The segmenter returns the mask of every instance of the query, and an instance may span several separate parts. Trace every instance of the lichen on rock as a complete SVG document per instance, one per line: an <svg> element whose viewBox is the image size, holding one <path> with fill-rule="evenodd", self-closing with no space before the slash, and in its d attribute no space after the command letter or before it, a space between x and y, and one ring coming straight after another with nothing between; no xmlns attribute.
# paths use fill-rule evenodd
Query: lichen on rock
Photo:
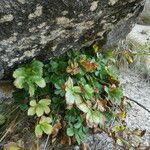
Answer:
<svg viewBox="0 0 150 150"><path fill-rule="evenodd" d="M0 34L1 32L0 41L0 64L5 71L5 76L7 76L16 65L28 61L34 57L37 57L43 60L59 55L70 49L79 49L83 46L89 45L95 41L99 42L101 46L106 49L113 46L117 45L118 41L126 37L136 20L143 8L144 0L130 0L126 1L122 0L82 0L78 1L74 0L35 0L0 0Z"/></svg>

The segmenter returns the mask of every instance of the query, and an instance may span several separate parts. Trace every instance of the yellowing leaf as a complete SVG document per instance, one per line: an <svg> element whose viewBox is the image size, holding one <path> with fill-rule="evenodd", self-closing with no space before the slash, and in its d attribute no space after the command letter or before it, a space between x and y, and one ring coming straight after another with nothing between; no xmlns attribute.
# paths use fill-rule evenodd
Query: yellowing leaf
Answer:
<svg viewBox="0 0 150 150"><path fill-rule="evenodd" d="M42 130L40 125L38 124L35 129L35 131L36 137L40 138L42 136L43 132L43 130Z"/></svg>
<svg viewBox="0 0 150 150"><path fill-rule="evenodd" d="M73 85L73 81L71 77L70 76L65 84L65 90L67 91L71 89L72 89Z"/></svg>
<svg viewBox="0 0 150 150"><path fill-rule="evenodd" d="M43 132L47 134L51 134L53 130L53 128L51 124L50 126L51 118L43 116L42 116L40 120L38 125L36 126L35 131L36 136L39 138L42 136Z"/></svg>
<svg viewBox="0 0 150 150"><path fill-rule="evenodd" d="M50 108L47 106L45 106L44 109L45 114L49 114L50 112Z"/></svg>
<svg viewBox="0 0 150 150"><path fill-rule="evenodd" d="M123 126L114 126L113 129L113 131L119 132L120 130L120 132L125 130L126 128Z"/></svg>
<svg viewBox="0 0 150 150"><path fill-rule="evenodd" d="M73 105L75 101L75 97L72 91L70 90L68 90L65 95L67 105L68 104L69 105Z"/></svg>
<svg viewBox="0 0 150 150"><path fill-rule="evenodd" d="M39 80L34 82L40 87L43 88L46 86L46 83L44 79L42 78Z"/></svg>
<svg viewBox="0 0 150 150"><path fill-rule="evenodd" d="M29 85L29 89L30 97L32 97L33 96L35 92L35 88L33 84L31 84Z"/></svg>
<svg viewBox="0 0 150 150"><path fill-rule="evenodd" d="M78 108L85 113L89 112L90 110L86 104L85 103L81 103L77 105Z"/></svg>
<svg viewBox="0 0 150 150"><path fill-rule="evenodd" d="M99 124L103 125L105 120L104 116L103 115L103 114L98 111L94 110L96 111L91 110L87 113L86 117L87 125L92 128L95 127L99 126L97 125Z"/></svg>
<svg viewBox="0 0 150 150"><path fill-rule="evenodd" d="M41 100L37 103L36 100L34 100L30 101L30 106L31 106L28 111L28 115L31 116L37 114L38 117L42 116L44 113L46 114L50 113L50 108L47 106L50 105L51 101L48 99L43 99Z"/></svg>
<svg viewBox="0 0 150 150"><path fill-rule="evenodd" d="M50 99L41 99L39 102L39 104L46 105L50 105L51 101Z"/></svg>
<svg viewBox="0 0 150 150"><path fill-rule="evenodd" d="M72 89L74 93L81 93L81 88L78 86L74 86Z"/></svg>
<svg viewBox="0 0 150 150"><path fill-rule="evenodd" d="M93 47L94 51L97 52L98 52L99 48L97 44L94 44Z"/></svg>
<svg viewBox="0 0 150 150"><path fill-rule="evenodd" d="M42 130L43 130L43 132L47 134L51 134L53 130L53 127L49 124L46 122L45 122L40 125Z"/></svg>
<svg viewBox="0 0 150 150"><path fill-rule="evenodd" d="M14 82L14 84L17 88L22 89L23 87L24 81L24 77L21 77L17 78Z"/></svg>
<svg viewBox="0 0 150 150"><path fill-rule="evenodd" d="M39 123L40 123L40 124L45 122L50 123L52 122L52 119L49 117L42 116Z"/></svg>
<svg viewBox="0 0 150 150"><path fill-rule="evenodd" d="M36 114L36 108L34 107L30 107L28 110L28 116L32 116Z"/></svg>
<svg viewBox="0 0 150 150"><path fill-rule="evenodd" d="M122 118L125 118L127 114L127 112L120 112L122 113L118 113L117 112L116 117Z"/></svg>
<svg viewBox="0 0 150 150"><path fill-rule="evenodd" d="M31 102L30 100L30 106L34 106L33 107L37 105L36 100L32 100Z"/></svg>
<svg viewBox="0 0 150 150"><path fill-rule="evenodd" d="M44 111L42 107L41 106L37 106L36 109L36 113L38 117L42 116L44 113Z"/></svg>

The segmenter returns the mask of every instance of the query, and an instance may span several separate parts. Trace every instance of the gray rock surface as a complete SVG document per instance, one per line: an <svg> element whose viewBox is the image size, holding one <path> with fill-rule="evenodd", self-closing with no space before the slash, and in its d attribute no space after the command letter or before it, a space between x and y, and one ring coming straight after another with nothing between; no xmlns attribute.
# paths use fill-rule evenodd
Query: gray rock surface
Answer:
<svg viewBox="0 0 150 150"><path fill-rule="evenodd" d="M48 59L50 57L59 55L66 51L70 49L79 49L83 46L90 44L95 41L99 41L101 46L105 45L104 48L107 48L111 46L115 46L119 40L123 39L131 29L136 20L139 13L143 10L144 0L127 0L129 1L121 0L56 0L12 0L0 0L0 5L0 68L4 68L6 76L9 72L9 70L13 69L15 65L29 60L34 57L38 57L44 60Z"/></svg>
<svg viewBox="0 0 150 150"><path fill-rule="evenodd" d="M147 109L150 111L150 83L145 80L142 75L138 71L134 70L122 70L120 76L120 80L124 90L124 94L128 97L134 100L145 107ZM148 146L150 146L150 112L149 112L141 107L142 106L137 105L135 102L129 101L130 102L132 107L130 111L128 113L126 120L128 128L132 129L136 129L137 128L142 130L146 130L146 135L144 136L143 145Z"/></svg>
<svg viewBox="0 0 150 150"><path fill-rule="evenodd" d="M134 66L135 68L140 70L141 72L147 76L150 76L150 26L142 25L140 25L136 24L132 30L128 35L127 38L127 42L130 47L130 48L134 54L137 54L135 55L134 56Z"/></svg>
<svg viewBox="0 0 150 150"><path fill-rule="evenodd" d="M142 19L142 20L145 24L150 25L150 0L146 0L146 3L143 11L141 15Z"/></svg>

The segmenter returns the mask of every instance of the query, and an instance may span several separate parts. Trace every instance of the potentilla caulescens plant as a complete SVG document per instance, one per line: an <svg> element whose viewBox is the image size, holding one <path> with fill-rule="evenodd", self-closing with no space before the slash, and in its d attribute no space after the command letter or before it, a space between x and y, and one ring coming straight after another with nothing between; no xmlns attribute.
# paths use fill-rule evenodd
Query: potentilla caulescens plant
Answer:
<svg viewBox="0 0 150 150"><path fill-rule="evenodd" d="M115 61L111 54L111 53L103 55L97 53L98 48L95 44L93 47L79 51L71 51L57 58L50 59L48 63L44 65L42 62L35 60L17 69L16 70L13 75L15 79L14 83L17 88L22 89L19 94L15 94L14 98L18 101L22 96L24 99L24 93L26 93L26 99L29 100L25 103L21 103L20 106L25 104L28 111L28 117L34 117L36 123L35 130L35 134L39 139L44 133L56 138L59 133L63 135L62 142L67 135L69 141L75 141L79 144L83 141L87 133L103 131L113 138L116 143L121 146L136 147L137 143L134 146L132 142L128 142L130 137L125 136L129 133L124 122L126 115L126 104L123 95L123 91L119 84L119 82L115 73L113 65ZM141 131L134 131L134 134Z"/></svg>

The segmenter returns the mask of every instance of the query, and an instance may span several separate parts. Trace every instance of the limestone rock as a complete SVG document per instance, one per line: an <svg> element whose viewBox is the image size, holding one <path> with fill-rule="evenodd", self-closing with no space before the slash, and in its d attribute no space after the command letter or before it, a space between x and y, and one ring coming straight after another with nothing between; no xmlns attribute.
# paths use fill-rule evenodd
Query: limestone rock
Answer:
<svg viewBox="0 0 150 150"><path fill-rule="evenodd" d="M140 25L136 24L134 28L132 30L127 37L127 41L131 48L132 52L136 54L134 57L134 67L140 70L141 72L142 73L146 75L146 76L150 76L150 26Z"/></svg>
<svg viewBox="0 0 150 150"><path fill-rule="evenodd" d="M5 76L11 72L9 71L19 64L28 61L35 57L46 60L50 57L58 56L59 55L70 49L79 49L83 46L86 46L90 44L95 41L99 41L100 45L105 47L105 49L115 45L128 34L143 8L145 0L127 0L129 1L121 0L56 0L0 0L0 67L5 70Z"/></svg>
<svg viewBox="0 0 150 150"><path fill-rule="evenodd" d="M150 25L150 0L146 0L146 3L143 11L141 15L141 18L144 23L145 24Z"/></svg>

